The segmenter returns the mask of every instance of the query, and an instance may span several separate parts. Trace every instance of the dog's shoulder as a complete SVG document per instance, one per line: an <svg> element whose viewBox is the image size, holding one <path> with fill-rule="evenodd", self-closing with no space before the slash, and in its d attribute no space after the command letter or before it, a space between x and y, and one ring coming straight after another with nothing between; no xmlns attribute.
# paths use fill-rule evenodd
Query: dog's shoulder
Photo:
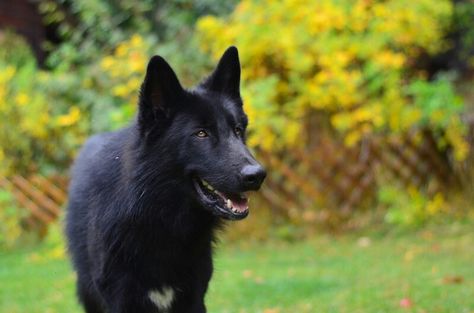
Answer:
<svg viewBox="0 0 474 313"><path fill-rule="evenodd" d="M117 131L97 134L91 137L85 142L78 155L72 168L71 175L71 188L77 187L82 190L86 190L94 186L96 187L105 184L110 184L117 179L117 175L120 173L123 166L123 161L124 151L128 145L131 135L132 130L128 127Z"/></svg>

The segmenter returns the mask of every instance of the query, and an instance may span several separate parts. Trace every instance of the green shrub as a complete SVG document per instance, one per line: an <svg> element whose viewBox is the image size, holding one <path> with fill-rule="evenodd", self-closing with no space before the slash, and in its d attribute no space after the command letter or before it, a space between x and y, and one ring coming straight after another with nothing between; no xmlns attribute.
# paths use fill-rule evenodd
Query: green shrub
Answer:
<svg viewBox="0 0 474 313"><path fill-rule="evenodd" d="M21 221L25 215L25 211L21 209L17 206L13 197L7 189L1 188L0 189L0 248L10 248L14 247L17 243L22 234L23 230L21 225Z"/></svg>
<svg viewBox="0 0 474 313"><path fill-rule="evenodd" d="M47 72L39 69L33 56L24 42L12 34L4 37L0 47L0 121L2 128L0 135L0 173L8 175L15 173L27 173L64 168L88 133L88 122L82 114L78 97L74 96L77 92L78 79L71 75L61 71Z"/></svg>
<svg viewBox="0 0 474 313"><path fill-rule="evenodd" d="M451 38L449 40L454 52L455 56L459 59L458 62L466 64L470 69L474 68L474 30L473 26L474 14L474 2L469 0L463 0L459 1L455 1L452 27L450 31Z"/></svg>
<svg viewBox="0 0 474 313"><path fill-rule="evenodd" d="M379 188L378 193L378 202L385 207L386 211L385 219L388 223L403 226L419 226L431 219L443 213L447 213L448 209L448 206L444 197L441 193L437 193L432 197L428 197L418 189L414 187L404 188L392 185L384 185Z"/></svg>

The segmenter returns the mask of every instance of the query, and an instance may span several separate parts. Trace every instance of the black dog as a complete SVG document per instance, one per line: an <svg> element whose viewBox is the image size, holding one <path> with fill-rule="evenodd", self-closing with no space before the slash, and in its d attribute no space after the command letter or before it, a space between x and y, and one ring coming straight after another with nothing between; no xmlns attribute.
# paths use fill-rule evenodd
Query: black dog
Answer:
<svg viewBox="0 0 474 313"><path fill-rule="evenodd" d="M243 111L240 93L240 66L237 49L231 46L224 54L214 72L193 90L183 89L172 69L163 58L156 56L149 62L145 79L141 87L137 120L129 127L115 132L96 135L88 140L77 159L73 169L66 223L69 248L78 277L77 285L79 298L88 313L150 312L185 313L206 312L204 298L213 269L212 260L212 244L215 230L223 220L240 220L248 215L248 202L244 192L258 189L266 175L264 169L258 164L245 145L246 116Z"/></svg>

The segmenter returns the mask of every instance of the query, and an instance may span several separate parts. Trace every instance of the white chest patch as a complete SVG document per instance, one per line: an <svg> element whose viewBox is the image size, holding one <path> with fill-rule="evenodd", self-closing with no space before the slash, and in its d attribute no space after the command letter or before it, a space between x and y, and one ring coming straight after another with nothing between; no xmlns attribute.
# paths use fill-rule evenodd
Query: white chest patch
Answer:
<svg viewBox="0 0 474 313"><path fill-rule="evenodd" d="M161 290L151 290L148 294L151 301L157 306L160 311L164 311L165 312L171 308L173 300L174 300L175 293L173 289L172 288L168 286L164 286Z"/></svg>

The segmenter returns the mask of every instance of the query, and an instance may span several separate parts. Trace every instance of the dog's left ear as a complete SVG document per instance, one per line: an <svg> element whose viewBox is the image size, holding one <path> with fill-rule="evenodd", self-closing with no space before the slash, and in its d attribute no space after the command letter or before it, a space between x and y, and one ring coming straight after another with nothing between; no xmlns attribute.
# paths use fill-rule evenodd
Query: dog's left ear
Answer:
<svg viewBox="0 0 474 313"><path fill-rule="evenodd" d="M240 77L241 71L239 57L237 48L235 46L231 46L223 54L215 70L201 85L203 87L209 90L225 94L233 98L240 98Z"/></svg>

